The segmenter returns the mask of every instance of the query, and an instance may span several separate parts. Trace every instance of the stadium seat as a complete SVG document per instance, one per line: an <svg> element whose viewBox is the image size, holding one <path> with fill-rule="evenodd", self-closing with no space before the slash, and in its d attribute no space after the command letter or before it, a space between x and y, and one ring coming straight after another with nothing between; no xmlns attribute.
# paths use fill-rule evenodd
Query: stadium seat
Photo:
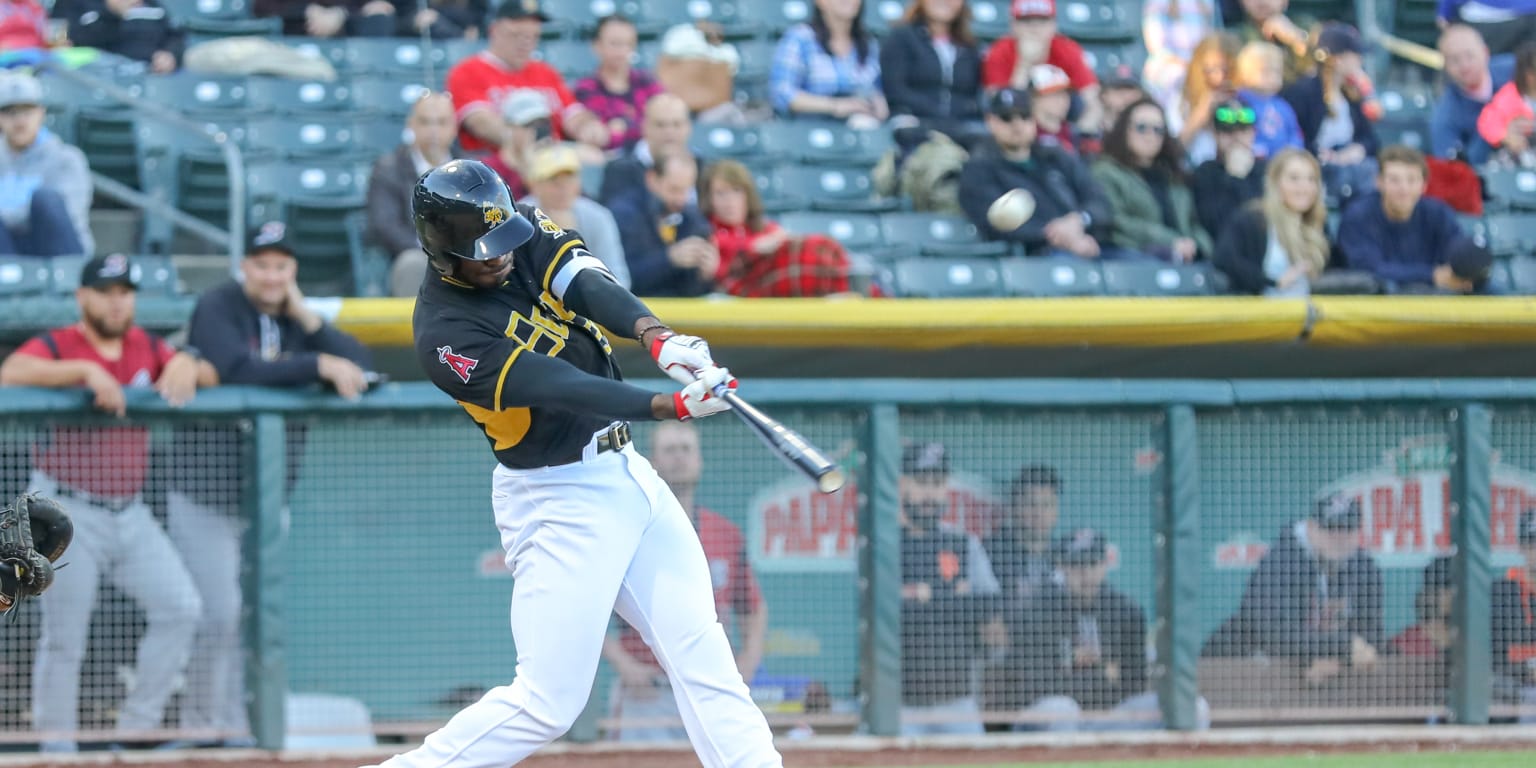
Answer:
<svg viewBox="0 0 1536 768"><path fill-rule="evenodd" d="M1435 95L1433 90L1423 87L1385 87L1380 90L1377 96L1378 101L1382 108L1382 121L1410 120L1428 120L1434 111Z"/></svg>
<svg viewBox="0 0 1536 768"><path fill-rule="evenodd" d="M1069 0L1058 6L1057 15L1058 28L1062 34L1080 42L1099 41L1129 41L1140 37L1141 14L1139 2L1131 4L1114 0Z"/></svg>
<svg viewBox="0 0 1536 768"><path fill-rule="evenodd" d="M188 19L199 18L233 20L250 18L252 11L250 0L161 0L161 4L176 21L185 23Z"/></svg>
<svg viewBox="0 0 1536 768"><path fill-rule="evenodd" d="M895 263L892 268L892 290L898 297L932 298L965 298L1001 296L1002 290L999 265L996 259L934 258L906 258Z"/></svg>
<svg viewBox="0 0 1536 768"><path fill-rule="evenodd" d="M824 234L838 241L848 250L868 252L879 249L883 244L879 218L871 214L851 213L845 214L822 212L790 212L781 216L778 221L784 229L794 234Z"/></svg>
<svg viewBox="0 0 1536 768"><path fill-rule="evenodd" d="M1376 125L1375 129L1379 142L1383 146L1398 144L1423 151L1428 148L1428 121L1410 121L1384 120Z"/></svg>
<svg viewBox="0 0 1536 768"><path fill-rule="evenodd" d="M270 37L280 35L282 28L282 19L278 17L240 18L214 18L202 16L195 16L185 20L183 27L188 35L190 45L193 40L202 41L230 37L253 36Z"/></svg>
<svg viewBox="0 0 1536 768"><path fill-rule="evenodd" d="M301 116L311 114L351 111L353 104L351 88L346 82L300 81L284 78L262 77L252 77L246 85L247 102L253 111L272 114Z"/></svg>
<svg viewBox="0 0 1536 768"><path fill-rule="evenodd" d="M795 24L809 23L814 7L812 0L746 0L738 5L738 22L726 28L727 34L736 37L759 37L775 40L787 29Z"/></svg>
<svg viewBox="0 0 1536 768"><path fill-rule="evenodd" d="M1147 56L1144 45L1138 40L1124 43L1104 42L1085 42L1083 46L1086 59L1092 69L1100 72L1123 64L1129 66L1133 72L1141 72Z"/></svg>
<svg viewBox="0 0 1536 768"><path fill-rule="evenodd" d="M91 170L135 189L141 188L138 170L138 154L134 113L122 107L93 107L80 111L76 121L75 143L88 159Z"/></svg>
<svg viewBox="0 0 1536 768"><path fill-rule="evenodd" d="M0 296L13 297L47 294L52 283L49 259L33 257L6 255L0 255Z"/></svg>
<svg viewBox="0 0 1536 768"><path fill-rule="evenodd" d="M329 63L340 73L347 72L349 64L347 56L347 38L319 38L298 36L278 37L277 42L297 50L302 55L322 59Z"/></svg>
<svg viewBox="0 0 1536 768"><path fill-rule="evenodd" d="M141 297L169 297L179 293L179 282L177 270L171 258L165 256L145 255L136 255L132 257L133 270L138 281L138 292Z"/></svg>
<svg viewBox="0 0 1536 768"><path fill-rule="evenodd" d="M914 248L924 255L945 256L1004 256L1012 249L1007 243L982 241L974 225L963 217L932 213L897 212L882 214L881 219L882 238L892 248Z"/></svg>
<svg viewBox="0 0 1536 768"><path fill-rule="evenodd" d="M148 100L186 113L197 112L236 111L244 108L248 105L249 90L247 78L208 76L183 71L178 73L147 78L143 86L144 97Z"/></svg>
<svg viewBox="0 0 1536 768"><path fill-rule="evenodd" d="M732 43L738 52L740 61L736 77L755 80L760 79L766 80L770 72L777 41L769 39L754 39Z"/></svg>
<svg viewBox="0 0 1536 768"><path fill-rule="evenodd" d="M87 259L85 256L74 257L66 256L57 256L48 260L50 290L57 294L69 294L79 287L84 264Z"/></svg>
<svg viewBox="0 0 1536 768"><path fill-rule="evenodd" d="M284 157L336 157L354 153L354 121L345 117L322 117L314 116L301 120L285 117L265 117L253 120L247 125L245 143L249 146L267 148Z"/></svg>
<svg viewBox="0 0 1536 768"><path fill-rule="evenodd" d="M352 294L358 286L352 268L352 256L347 226L348 217L362 209L363 203L360 198L334 199L319 197L303 197L289 200L284 205L284 219L301 249L300 257L304 266L299 275L301 289L308 295L323 296L342 296Z"/></svg>
<svg viewBox="0 0 1536 768"><path fill-rule="evenodd" d="M709 21L725 26L735 25L737 18L737 3L732 0L641 0L638 20L643 24L664 30L676 24ZM749 3L761 0L743 0Z"/></svg>
<svg viewBox="0 0 1536 768"><path fill-rule="evenodd" d="M1437 0L1397 0L1393 18L1393 34L1397 37L1432 48L1436 45L1439 33L1437 18Z"/></svg>
<svg viewBox="0 0 1536 768"><path fill-rule="evenodd" d="M352 100L356 110L371 113L400 122L408 114L418 99L430 89L417 83L386 78L361 78L351 81Z"/></svg>
<svg viewBox="0 0 1536 768"><path fill-rule="evenodd" d="M890 132L883 130L855 130L834 122L793 120L781 120L767 122L760 128L764 152L793 158L805 163L818 163L873 166L893 143Z"/></svg>
<svg viewBox="0 0 1536 768"><path fill-rule="evenodd" d="M247 169L247 196L253 201L262 199L281 200L297 197L361 198L366 194L368 170L364 164L325 160L312 162L266 162L253 165Z"/></svg>
<svg viewBox="0 0 1536 768"><path fill-rule="evenodd" d="M694 128L689 141L690 150L698 157L705 160L730 159L740 159L761 156L763 152L760 133L756 127L733 127L722 125L699 125Z"/></svg>
<svg viewBox="0 0 1536 768"><path fill-rule="evenodd" d="M899 23L902 16L906 9L906 3L901 0L865 0L864 5L864 19L865 27L873 34L883 37L888 30Z"/></svg>
<svg viewBox="0 0 1536 768"><path fill-rule="evenodd" d="M972 0L971 4L973 33L981 40L989 42L1010 35L1012 22L1011 7L1009 0Z"/></svg>
<svg viewBox="0 0 1536 768"><path fill-rule="evenodd" d="M1477 216L1463 215L1458 215L1458 220L1462 230L1469 237L1486 243L1488 238L1488 232L1486 224L1482 218Z"/></svg>
<svg viewBox="0 0 1536 768"><path fill-rule="evenodd" d="M1536 256L1521 256L1508 260L1507 265L1511 289L1517 293L1529 295L1536 294Z"/></svg>
<svg viewBox="0 0 1536 768"><path fill-rule="evenodd" d="M597 65L597 58L590 43L585 40L544 40L535 52L535 58L543 61L561 73L569 83L593 73Z"/></svg>
<svg viewBox="0 0 1536 768"><path fill-rule="evenodd" d="M1214 283L1210 268L1203 264L1179 265L1147 260L1130 260L1126 261L1106 261L1101 266L1106 294L1117 296L1204 296L1214 293Z"/></svg>
<svg viewBox="0 0 1536 768"><path fill-rule="evenodd" d="M1528 213L1494 213L1485 216L1484 221L1487 233L1487 245L1495 256L1505 257L1536 254L1536 217Z"/></svg>
<svg viewBox="0 0 1536 768"><path fill-rule="evenodd" d="M430 68L435 74L435 78L441 78L447 68L446 49L439 46L424 49L417 41L387 38L348 38L346 52L346 68L349 72L378 75L409 76L424 78Z"/></svg>
<svg viewBox="0 0 1536 768"><path fill-rule="evenodd" d="M365 160L370 164L380 155L391 150L405 141L406 132L402 123L397 120L385 118L377 115L371 116L363 115L354 123L352 156Z"/></svg>
<svg viewBox="0 0 1536 768"><path fill-rule="evenodd" d="M1484 171L1485 188L1492 207L1497 210L1511 210L1536 211L1536 171L1511 169Z"/></svg>
<svg viewBox="0 0 1536 768"><path fill-rule="evenodd" d="M873 181L867 168L850 166L843 167L784 165L775 170L775 187L791 195L808 198L813 207L821 210L866 212L895 210L900 201L873 199Z"/></svg>
<svg viewBox="0 0 1536 768"><path fill-rule="evenodd" d="M1025 297L1053 297L1102 295L1104 291L1103 276L1098 263L1071 257L1045 257L1041 258L1008 258L1001 262L1002 287L1007 295Z"/></svg>
<svg viewBox="0 0 1536 768"><path fill-rule="evenodd" d="M1334 0L1290 0L1285 12L1288 16L1301 22L1309 19L1327 21L1338 21L1352 24L1356 24L1356 10L1353 3Z"/></svg>
<svg viewBox="0 0 1536 768"><path fill-rule="evenodd" d="M775 165L749 165L764 206L765 213L772 215L792 211L806 209L809 205L809 199L805 194L786 189L782 186L784 178L775 172Z"/></svg>

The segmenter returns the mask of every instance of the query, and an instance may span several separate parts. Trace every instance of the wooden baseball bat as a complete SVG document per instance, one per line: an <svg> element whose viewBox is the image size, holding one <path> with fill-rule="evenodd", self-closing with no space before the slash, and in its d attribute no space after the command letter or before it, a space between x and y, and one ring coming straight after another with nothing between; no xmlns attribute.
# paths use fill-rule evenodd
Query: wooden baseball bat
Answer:
<svg viewBox="0 0 1536 768"><path fill-rule="evenodd" d="M844 485L845 477L841 469L803 436L750 404L733 391L725 390L718 393L728 403L739 418L775 453L785 460L793 469L814 481L821 493L833 493Z"/></svg>

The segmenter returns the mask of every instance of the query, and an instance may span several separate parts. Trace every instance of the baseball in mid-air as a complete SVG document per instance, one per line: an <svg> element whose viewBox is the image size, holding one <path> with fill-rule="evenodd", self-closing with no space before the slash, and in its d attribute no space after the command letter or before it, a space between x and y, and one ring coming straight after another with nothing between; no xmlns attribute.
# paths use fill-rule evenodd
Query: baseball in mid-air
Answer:
<svg viewBox="0 0 1536 768"><path fill-rule="evenodd" d="M1014 231L1029 221L1035 210L1035 199L1029 191L1019 188L1015 188L1003 194L990 205L987 214L988 221L997 231L1006 233Z"/></svg>

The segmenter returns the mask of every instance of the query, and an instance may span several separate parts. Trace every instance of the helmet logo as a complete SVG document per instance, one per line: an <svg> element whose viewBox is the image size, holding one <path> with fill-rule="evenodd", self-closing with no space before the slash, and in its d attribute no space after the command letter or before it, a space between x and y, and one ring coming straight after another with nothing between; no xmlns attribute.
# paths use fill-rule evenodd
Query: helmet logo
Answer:
<svg viewBox="0 0 1536 768"><path fill-rule="evenodd" d="M485 223L493 226L503 224L506 220L506 211L493 203L485 203L483 206L483 215Z"/></svg>

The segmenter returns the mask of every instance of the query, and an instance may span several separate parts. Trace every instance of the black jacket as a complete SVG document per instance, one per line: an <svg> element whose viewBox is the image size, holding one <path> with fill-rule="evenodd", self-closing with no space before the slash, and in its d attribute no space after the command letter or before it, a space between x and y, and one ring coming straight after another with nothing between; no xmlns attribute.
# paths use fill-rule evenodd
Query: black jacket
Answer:
<svg viewBox="0 0 1536 768"><path fill-rule="evenodd" d="M911 115L916 117L976 121L981 119L981 58L976 46L956 45L956 56L951 72L945 72L926 26L901 25L893 28L881 42L880 59L882 88L892 115Z"/></svg>
<svg viewBox="0 0 1536 768"><path fill-rule="evenodd" d="M1321 150L1317 144L1319 130L1328 113L1320 77L1315 75L1298 80L1282 91L1281 96L1294 110L1305 141L1307 150L1315 155ZM1373 123L1364 115L1360 101L1348 101L1354 131L1352 141L1361 145L1371 157L1376 156L1379 146ZM1323 149L1335 149L1338 147L1324 147Z"/></svg>
<svg viewBox="0 0 1536 768"><path fill-rule="evenodd" d="M1263 264L1268 246L1268 226L1266 216L1258 203L1254 202L1242 208L1223 228L1217 242L1213 263L1221 271L1229 277L1233 293L1261 294L1266 289L1274 285L1274 281L1265 275Z"/></svg>
<svg viewBox="0 0 1536 768"><path fill-rule="evenodd" d="M1522 568L1511 568L1501 580L1493 584L1491 599L1491 613L1494 672L1524 685L1536 684L1536 585L1532 585Z"/></svg>
<svg viewBox="0 0 1536 768"><path fill-rule="evenodd" d="M1256 158L1254 165L1246 177L1240 179L1230 175L1220 160L1210 160L1203 163L1192 174L1190 184L1194 198L1196 212L1199 223L1212 238L1219 240L1232 216L1233 210L1249 202L1262 198L1267 162L1266 158Z"/></svg>
<svg viewBox="0 0 1536 768"><path fill-rule="evenodd" d="M989 140L982 143L961 169L959 201L965 214L988 239L1017 242L1032 250L1047 247L1044 226L1052 220L1073 212L1087 213L1091 220L1087 231L1102 243L1106 243L1113 217L1108 198L1082 162L1058 148L1036 145L1025 163L1012 162L1003 157L995 142ZM987 219L987 209L1001 195L1014 188L1026 189L1035 197L1036 211L1027 223L1013 232L1003 233L993 229Z"/></svg>
<svg viewBox="0 0 1536 768"><path fill-rule="evenodd" d="M155 0L143 0L142 4L129 10L122 16L112 13L101 0L89 0L81 5L79 15L71 19L68 32L70 40L74 45L95 48L147 63L155 53L162 50L173 54L179 63L185 46L184 36L181 29L174 24L166 10Z"/></svg>
<svg viewBox="0 0 1536 768"><path fill-rule="evenodd" d="M944 530L935 530L916 537L904 529L902 543L902 585L928 584L932 596L926 601L909 598L902 601L902 670L904 703L915 706L931 705L969 695L973 692L971 679L973 667L982 650L979 627L996 615L997 604L992 596L956 593L956 586L970 571L970 538L966 534Z"/></svg>
<svg viewBox="0 0 1536 768"><path fill-rule="evenodd" d="M1025 704L1048 695L1066 695L1076 700L1084 709L1100 710L1114 707L1128 697L1144 692L1147 686L1146 629L1144 613L1134 601L1105 584L1093 602L1086 604L1071 597L1062 585L1053 581L1030 607L1018 615L1010 629L1010 636L1024 640L1015 644L1024 682ZM1075 664L1076 650L1094 647L1098 649L1098 663ZM1118 668L1118 675L1109 674L1111 664Z"/></svg>
<svg viewBox="0 0 1536 768"><path fill-rule="evenodd" d="M1309 661L1316 658L1350 659L1353 638L1358 635L1380 650L1383 639L1383 575L1369 554L1361 550L1339 565L1334 573L1328 574L1298 539L1293 525L1287 525L1251 576L1236 614L1227 620L1207 644L1206 655L1239 656L1257 652Z"/></svg>
<svg viewBox="0 0 1536 768"><path fill-rule="evenodd" d="M1010 526L1001 526L982 542L989 556L1004 597L1011 601L1032 599L1042 592L1050 582L1054 567L1048 551L1033 552L1026 545L1026 539Z"/></svg>
<svg viewBox="0 0 1536 768"><path fill-rule="evenodd" d="M605 206L612 208L614 203L623 197L634 194L636 190L643 189L645 184L645 175L649 167L638 158L631 147L605 165L601 184L596 199Z"/></svg>

